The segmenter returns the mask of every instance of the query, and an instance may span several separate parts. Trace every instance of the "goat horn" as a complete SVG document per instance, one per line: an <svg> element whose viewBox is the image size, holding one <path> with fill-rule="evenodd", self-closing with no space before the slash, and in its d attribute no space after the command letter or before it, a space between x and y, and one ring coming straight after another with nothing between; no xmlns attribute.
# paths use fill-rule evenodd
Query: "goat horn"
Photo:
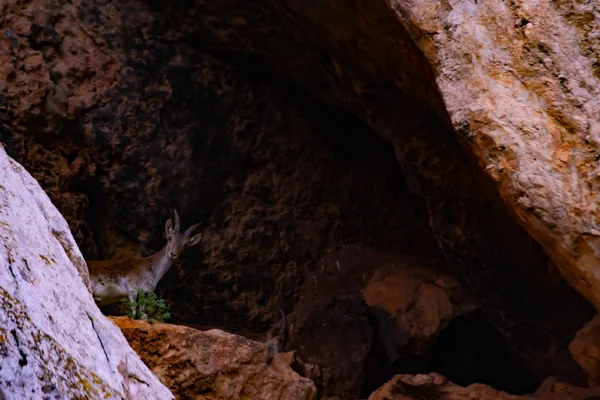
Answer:
<svg viewBox="0 0 600 400"><path fill-rule="evenodd" d="M177 232L181 231L180 230L180 221L179 216L176 210L177 209L173 209L174 221L174 230Z"/></svg>

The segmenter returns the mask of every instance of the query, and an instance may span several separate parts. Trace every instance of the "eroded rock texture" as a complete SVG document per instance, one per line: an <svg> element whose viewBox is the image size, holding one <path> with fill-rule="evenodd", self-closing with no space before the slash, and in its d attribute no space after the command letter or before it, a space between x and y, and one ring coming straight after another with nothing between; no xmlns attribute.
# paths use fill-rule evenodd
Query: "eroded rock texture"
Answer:
<svg viewBox="0 0 600 400"><path fill-rule="evenodd" d="M279 353L270 359L267 349L263 343L257 342L216 329L203 332L188 327L131 320L125 317L110 318L119 326L131 345L144 361L163 383L169 387L178 398L240 399L273 400L278 399L301 400L315 400L316 388L311 380L300 376L291 368L294 361L293 353Z"/></svg>
<svg viewBox="0 0 600 400"><path fill-rule="evenodd" d="M320 375L314 378L323 396L337 396L344 399L364 398L389 378L397 368L408 369L407 365L415 363L414 358L425 354L437 336L453 318L470 311L474 308L464 289L451 277L441 272L438 265L421 263L402 255L390 253L384 254L356 246L344 246L339 249L328 251L325 257L318 262L316 268L307 274L302 291L303 295L293 314L288 317L290 327L288 347L296 350L301 358L309 363L320 367Z"/></svg>
<svg viewBox="0 0 600 400"><path fill-rule="evenodd" d="M579 363L587 375L590 386L600 386L600 313L583 326L577 333L569 347L574 359Z"/></svg>
<svg viewBox="0 0 600 400"><path fill-rule="evenodd" d="M0 7L0 101L3 105L3 138L10 152L34 174L68 220L79 245L90 260L116 257L129 253L148 253L163 246L162 231L170 207L177 207L186 225L204 218L207 226L203 251L192 251L158 286L169 302L175 321L221 326L229 330L265 330L282 305L288 312L299 303L307 271L316 271L326 249L343 243L358 243L376 249L435 259L460 281L539 379L552 374L571 382L582 382L583 376L566 348L576 330L593 315L593 309L564 282L548 277L554 265L516 222L499 199L497 186L506 203L520 182L534 182L535 167L547 172L546 157L520 162L531 154L510 148L530 139L507 134L497 152L484 153L485 136L497 141L502 129L490 133L512 109L518 116L535 106L561 109L555 124L576 127L563 113L563 104L547 96L543 106L509 103L536 95L533 89L497 91L503 108L481 101L483 123L475 124L476 111L463 118L459 110L476 110L477 97L459 97L457 87L490 87L489 97L500 86L488 77L514 74L513 84L519 80L522 60L495 59L497 40L470 47L482 28L494 39L521 32L501 2L457 2L451 11L431 2L409 1L391 5L385 2L265 1L79 2L6 0ZM548 227L518 211L519 219L544 246L563 273L574 258L562 249L572 236L570 212L586 224L591 196L547 201L542 187L518 196L531 215L561 210L561 240L548 241ZM569 166L544 175L539 187L562 179L577 187L579 169ZM482 171L477 164L496 165L495 153L517 155L506 167L506 179L489 179L496 167ZM466 154L454 135L475 137L473 150ZM548 78L549 88L562 79L541 74L536 86ZM560 4L542 2L551 17ZM530 148L545 143L533 134ZM475 65L462 54L479 55ZM455 39L444 42L445 35L463 34Z"/></svg>
<svg viewBox="0 0 600 400"><path fill-rule="evenodd" d="M276 315L282 301L289 306L292 299L281 294L295 295L308 265L320 258L329 244L343 242L360 242L386 248L393 246L404 251L437 255L435 242L429 231L424 203L406 193L392 149L374 136L364 124L337 110L316 103L290 87L279 91L255 73L242 71L190 47L185 42L157 41L164 21L132 2L103 8L81 6L78 16L60 12L109 41L113 53L91 46L77 51L105 53L120 57L121 75L112 89L95 91L96 106L85 109L74 107L62 122L70 121L69 133L51 131L40 142L26 130L25 124L12 114L7 131L11 147L59 200L64 192L69 199L84 199L64 205L86 254L91 259L118 256L126 251L114 229L139 242L146 251L163 246L162 232L170 207L177 207L185 225L204 219L208 227L204 242L204 254L190 252L189 262L166 278L162 288L173 304L173 316L185 322L222 323L227 321L231 329L266 327L264 316ZM33 89L25 85L8 85L9 113L18 113L11 104ZM104 63L95 66L97 78L104 83L116 78ZM51 68L60 58L51 47L48 65L41 66L40 79L48 78L42 68ZM131 15L149 32L130 30ZM69 172L48 167L49 158ZM66 76L65 84L80 84L75 77ZM127 26L119 18L129 14ZM53 141L52 134L65 139ZM27 72L18 76L27 81Z"/></svg>
<svg viewBox="0 0 600 400"><path fill-rule="evenodd" d="M0 145L0 308L0 397L7 400L36 398L43 399L73 398L98 399L173 399L172 394L160 383L129 346L120 331L99 312L87 287L88 277L85 263L65 221L40 186L22 166L10 158Z"/></svg>
<svg viewBox="0 0 600 400"><path fill-rule="evenodd" d="M511 395L505 392L499 391L485 385L475 384L464 387L453 384L439 374L430 374L428 375L398 375L369 396L369 400L462 400L475 399L498 400L524 400L528 399L547 400L561 400L565 399L580 400L589 400L597 398L600 394L600 390L596 388L581 388L559 382L552 378L545 380L536 391L528 395L522 396Z"/></svg>
<svg viewBox="0 0 600 400"><path fill-rule="evenodd" d="M405 400L420 399L427 400L442 399L446 400L463 399L515 400L522 397L511 395L504 392L500 392L488 386L479 384L475 384L465 388L454 384L446 380L443 376L436 374L429 375L418 375L414 376L406 375L398 375L370 395L368 400Z"/></svg>
<svg viewBox="0 0 600 400"><path fill-rule="evenodd" d="M448 100L436 91L438 70L428 68L428 59L421 55L397 18L385 2L360 2L334 5L326 2L303 2L247 3L231 1L226 4L211 2L178 2L166 7L158 7L171 21L164 35L172 40L182 36L198 47L219 49L232 59L245 55L245 62L265 61L271 69L290 77L297 83L309 88L314 94L355 114L368 122L375 131L393 145L410 190L426 198L432 231L447 260L496 323L512 340L511 346L532 363L541 347L548 364L535 366L540 377L561 370L560 375L574 380L579 375L566 350L568 339L582 322L591 316L591 309L561 282L555 282L548 277L548 270L553 268L540 249L515 223L498 200L485 172L481 171L453 137L455 126L441 104ZM470 54L470 50L456 50L449 59L461 64L461 54ZM414 10L426 9L429 2L413 2ZM464 18L471 18L466 5ZM563 265L563 260L553 257L554 261ZM550 361L555 357L562 358L561 362Z"/></svg>
<svg viewBox="0 0 600 400"><path fill-rule="evenodd" d="M449 5L444 2L398 1L391 0L390 4L397 12L434 69L438 86L446 104L448 113L461 141L475 156L481 169L494 181L503 199L529 233L542 245L571 285L600 309L600 220L598 210L599 175L600 105L600 8L597 2L544 1L526 0L508 2L496 1L481 2L459 1Z"/></svg>

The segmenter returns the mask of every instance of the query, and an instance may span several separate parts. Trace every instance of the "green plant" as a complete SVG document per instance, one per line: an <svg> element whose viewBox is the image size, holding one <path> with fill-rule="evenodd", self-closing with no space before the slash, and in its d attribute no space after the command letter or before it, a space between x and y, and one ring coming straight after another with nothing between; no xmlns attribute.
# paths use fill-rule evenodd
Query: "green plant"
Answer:
<svg viewBox="0 0 600 400"><path fill-rule="evenodd" d="M127 309L126 314L129 317L133 319L142 319L147 320L150 322L162 322L171 317L164 299L160 298L153 292L144 292L141 288L137 293L133 302L128 299L130 298L123 298L122 302Z"/></svg>

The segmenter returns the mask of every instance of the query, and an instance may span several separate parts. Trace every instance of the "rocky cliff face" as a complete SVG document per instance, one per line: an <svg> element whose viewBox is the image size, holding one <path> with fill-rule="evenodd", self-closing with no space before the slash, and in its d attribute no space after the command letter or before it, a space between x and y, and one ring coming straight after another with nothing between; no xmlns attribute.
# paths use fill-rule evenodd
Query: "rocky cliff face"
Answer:
<svg viewBox="0 0 600 400"><path fill-rule="evenodd" d="M600 266L600 221L597 204L600 127L600 70L598 60L600 56L600 10L595 2L565 2L523 0L508 3L493 1L475 5L468 1L460 1L448 7L440 1L432 4L416 1L391 1L390 5L400 18L431 64L436 74L436 81L459 140L476 158L480 167L493 181L504 201L531 235L542 245L566 279L596 307L600 307L600 278L597 273Z"/></svg>
<svg viewBox="0 0 600 400"><path fill-rule="evenodd" d="M34 175L66 218L87 259L103 259L150 252L163 246L162 229L171 207L177 207L185 224L206 221L204 249L191 251L165 278L158 289L169 301L175 322L216 326L233 331L264 332L281 305L289 314L311 296L311 280L324 272L320 263L328 250L355 243L368 250L352 258L365 272L374 265L363 256L383 252L403 254L438 265L467 290L481 313L506 340L509 357L521 359L535 383L552 374L576 384L586 380L566 347L575 333L596 311L571 286L596 306L594 173L598 71L597 5L542 1L430 2L224 1L121 2L37 0L26 3L9 0L0 5L0 118L8 151ZM346 316L366 329L356 348L366 357L380 328L367 296L350 289L361 311ZM427 325L429 345L455 315L442 307L443 323ZM326 307L314 317L325 322L341 308ZM337 305L339 279L323 301ZM571 287L555 272L559 269Z"/></svg>
<svg viewBox="0 0 600 400"><path fill-rule="evenodd" d="M131 345L162 382L166 384L179 399L195 398L200 394L205 398L224 400L229 399L241 399L274 400L278 399L311 400L316 399L316 387L310 379L301 376L292 368L298 363L294 358L292 353L279 353L271 357L267 348L263 343L257 342L216 329L203 332L188 327L165 324L151 324L122 317L111 318L119 326Z"/></svg>
<svg viewBox="0 0 600 400"><path fill-rule="evenodd" d="M558 382L551 378L544 381L536 391L525 396L518 396L495 390L486 385L474 384L464 387L459 386L447 381L444 377L438 374L431 374L427 375L398 375L372 394L368 400L457 400L478 399L501 400L524 400L528 399L547 400L560 400L565 399L582 400L596 398L600 393L600 388L581 388Z"/></svg>
<svg viewBox="0 0 600 400"><path fill-rule="evenodd" d="M148 399L173 399L171 393L160 383L129 346L119 329L102 315L96 306L89 291L88 275L85 263L65 221L39 185L23 167L10 158L0 145L0 232L2 244L0 248L0 395L6 400L31 398Z"/></svg>
<svg viewBox="0 0 600 400"><path fill-rule="evenodd" d="M288 319L290 326L288 348L296 350L299 357L308 363L320 367L320 373L314 379L321 384L321 396L338 396L342 398L366 398L375 389L387 381L394 370L412 371L427 370L427 352L439 334L455 318L473 311L475 307L466 290L443 271L443 266L420 261L398 254L377 252L358 246L344 246L336 251L328 251L325 257L318 262L319 268L307 274L302 289L303 296Z"/></svg>

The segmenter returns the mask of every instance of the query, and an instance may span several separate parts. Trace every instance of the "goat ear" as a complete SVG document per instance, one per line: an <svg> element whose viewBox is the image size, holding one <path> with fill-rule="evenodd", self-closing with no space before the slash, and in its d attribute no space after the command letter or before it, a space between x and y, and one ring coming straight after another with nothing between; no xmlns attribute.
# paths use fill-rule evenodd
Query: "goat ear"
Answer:
<svg viewBox="0 0 600 400"><path fill-rule="evenodd" d="M188 246L193 246L199 243L201 240L203 236L203 233L199 233L195 235L190 237L188 241Z"/></svg>
<svg viewBox="0 0 600 400"><path fill-rule="evenodd" d="M165 226L165 231L168 238L172 232L172 220L169 218L166 223Z"/></svg>
<svg viewBox="0 0 600 400"><path fill-rule="evenodd" d="M203 234L204 233L199 233L193 234L197 231L201 224L199 223L198 223L188 228L185 233L185 237L187 238L187 242L189 246L197 244L202 238Z"/></svg>

